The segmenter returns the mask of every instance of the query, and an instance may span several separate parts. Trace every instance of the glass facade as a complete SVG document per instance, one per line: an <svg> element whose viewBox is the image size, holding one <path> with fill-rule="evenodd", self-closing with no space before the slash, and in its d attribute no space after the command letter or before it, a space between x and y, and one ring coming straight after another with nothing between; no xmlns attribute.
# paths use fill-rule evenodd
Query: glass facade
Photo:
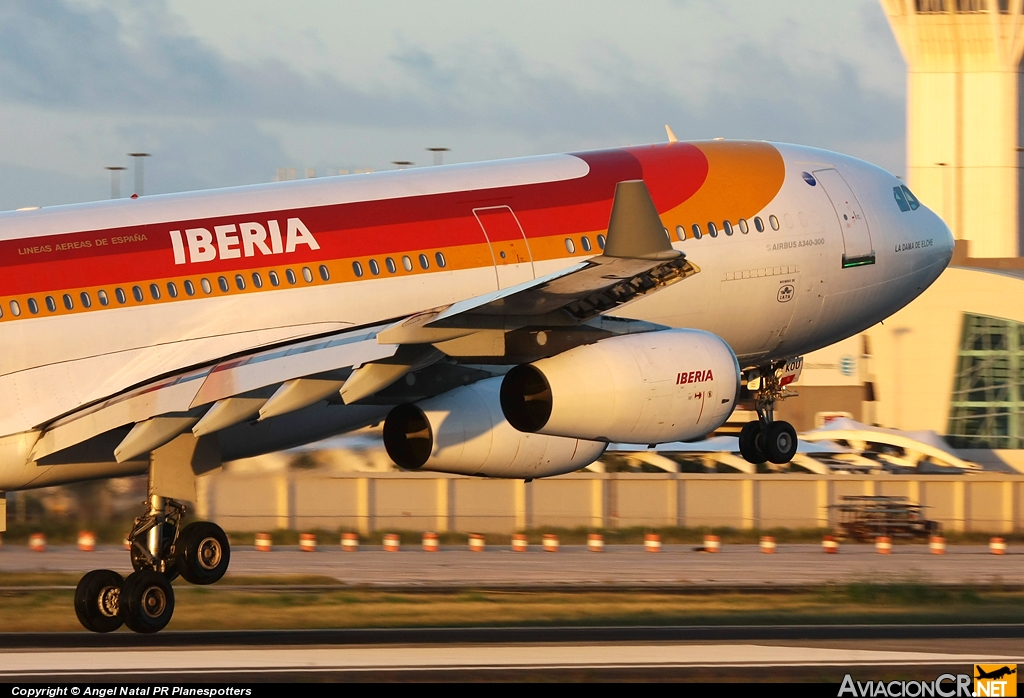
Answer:
<svg viewBox="0 0 1024 698"><path fill-rule="evenodd" d="M1024 448L1024 332L1024 325L1013 321L965 313L953 393L947 441L956 448L989 448L1012 449Z"/></svg>

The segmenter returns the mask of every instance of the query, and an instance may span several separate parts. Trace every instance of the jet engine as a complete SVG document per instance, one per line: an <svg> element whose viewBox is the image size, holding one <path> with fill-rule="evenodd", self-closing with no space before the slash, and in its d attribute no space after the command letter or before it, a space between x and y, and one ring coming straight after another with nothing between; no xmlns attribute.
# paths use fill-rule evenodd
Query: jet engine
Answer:
<svg viewBox="0 0 1024 698"><path fill-rule="evenodd" d="M681 329L613 337L575 348L552 357L514 367L503 379L500 394L501 408L510 425L523 432L610 442L654 444L702 437L722 425L733 411L740 383L740 369L735 355L727 343L716 335L697 330Z"/></svg>
<svg viewBox="0 0 1024 698"><path fill-rule="evenodd" d="M511 478L546 477L575 471L591 463L601 456L607 445L603 443L539 434L528 434L516 430L505 420L499 402L500 376L458 388L438 396L416 403L396 406L386 417L383 432L385 448L394 462L404 469Z"/></svg>

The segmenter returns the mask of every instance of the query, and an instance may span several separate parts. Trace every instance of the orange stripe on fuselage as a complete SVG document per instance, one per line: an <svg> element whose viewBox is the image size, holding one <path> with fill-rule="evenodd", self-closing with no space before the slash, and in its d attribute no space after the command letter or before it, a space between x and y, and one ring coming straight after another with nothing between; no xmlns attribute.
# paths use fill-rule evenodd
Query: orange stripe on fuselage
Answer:
<svg viewBox="0 0 1024 698"><path fill-rule="evenodd" d="M395 258L399 274L424 273L416 258L421 252L431 257L431 272L439 271L432 256L440 250L449 261L445 271L491 266L492 258L482 229L472 209L506 205L513 209L526 236L534 262L597 254L596 237L606 229L616 182L644 178L667 227L749 217L769 203L781 187L785 167L777 150L769 144L716 141L648 146L577 154L590 165L590 173L580 179L509 187L252 214L241 213L230 218L202 219L0 242L0 301L3 312L0 322L84 311L79 296L84 291L92 295L92 311L106 309L96 302L95 293L102 288L113 298L115 287L125 288L131 305L190 300L183 292L173 299L165 292L168 280L181 286L187 278L197 285L204 276L214 284L214 295L224 295L217 286L216 278L224 274L231 282L229 293L255 292L250 275L275 270L281 275L290 267L301 277L302 266L311 267L316 285L322 283L317 267L328 265L331 283L357 281L351 262L360 261L364 268L363 280L371 278L367 262L374 257L382 267L381 277L391 276L384 267L386 256ZM320 250L301 248L292 253L176 265L169 231L253 221L278 221L283 229L289 217L300 217L319 243ZM138 284L145 292L145 301L135 302L129 289ZM28 314L27 301L31 296L40 304L40 315ZM57 300L57 312L47 312L44 299L48 294ZM10 314L10 300L17 300L23 311L18 319ZM408 255L415 261L412 273L402 268L401 256ZM237 273L246 277L246 290L238 290L233 279ZM160 284L161 300L151 299L149 284ZM61 297L71 293L75 309L65 310ZM568 254L564 238L573 238L577 252ZM593 243L588 253L580 243L583 234ZM123 307L115 302L105 308ZM262 290L275 290L267 283Z"/></svg>

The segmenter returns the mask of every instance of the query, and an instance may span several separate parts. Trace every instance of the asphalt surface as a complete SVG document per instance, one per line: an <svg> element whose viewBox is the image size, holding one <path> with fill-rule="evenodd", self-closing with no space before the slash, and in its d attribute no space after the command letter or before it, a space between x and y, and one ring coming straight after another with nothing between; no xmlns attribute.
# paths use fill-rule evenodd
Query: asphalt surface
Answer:
<svg viewBox="0 0 1024 698"><path fill-rule="evenodd" d="M394 554L376 547L365 546L357 553L344 553L336 546L309 553L281 546L268 554L243 545L233 549L229 575L307 574L328 576L346 584L371 587L574 587L666 587L694 585L773 588L867 581L879 583L912 581L931 584L1024 587L1024 550L1010 549L1006 555L990 555L987 546L949 546L946 555L932 555L924 545L897 545L890 556L878 554L871 545L844 545L838 554L824 554L819 545L779 545L775 554L762 554L756 545L726 545L717 553L696 552L694 546L665 545L660 553L646 553L641 546L608 546L605 553L589 553L584 546L565 546L557 553L543 552L538 546L525 553L513 553L506 547L491 546L483 552L471 552L463 548L446 548L432 554L410 547ZM130 573L127 553L118 546L102 547L93 552L82 552L71 546L51 547L44 553L31 552L25 547L8 545L0 549L0 572L55 572L78 573L104 568Z"/></svg>
<svg viewBox="0 0 1024 698"><path fill-rule="evenodd" d="M301 680L569 680L698 680L702 681L786 679L839 682L848 671L865 681L895 676L930 681L941 673L971 673L973 663L1024 663L1024 626L947 625L943 626L772 626L585 628L506 628L203 632L172 632L146 638L128 633L99 636L82 633L0 634L0 681L46 681L247 682Z"/></svg>
<svg viewBox="0 0 1024 698"><path fill-rule="evenodd" d="M135 681L174 682L548 680L840 681L848 671L865 680L898 677L932 680L941 672L968 673L973 662L1024 663L1024 625L760 626L473 628L427 628L176 632L142 636L125 631L104 635L85 633L0 633L0 681ZM902 582L1024 588L1024 557L1012 548L1006 556L991 555L986 546L950 546L944 556L931 555L925 546L896 546L892 555L878 555L872 546L844 545L838 555L825 555L818 545L779 545L775 554L763 554L753 545L727 545L717 554L697 552L694 546L665 545L661 553L646 553L641 546L608 546L605 553L589 553L584 546L565 546L556 554L535 549L519 554L494 545L481 554L452 546L432 554L410 547L393 554L366 545L358 553L344 553L334 546L310 554L282 546L267 554L242 545L232 550L231 575L317 574L359 587L416 589L489 588L741 589L777 590L851 581ZM84 553L71 546L50 547L45 553L34 553L21 546L0 548L0 572L84 572L102 567L128 572L127 552L113 545Z"/></svg>

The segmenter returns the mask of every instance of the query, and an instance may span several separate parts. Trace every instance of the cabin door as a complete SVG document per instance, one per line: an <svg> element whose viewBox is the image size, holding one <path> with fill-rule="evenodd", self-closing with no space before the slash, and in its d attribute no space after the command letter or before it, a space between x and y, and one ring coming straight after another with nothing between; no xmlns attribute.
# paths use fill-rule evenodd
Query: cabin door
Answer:
<svg viewBox="0 0 1024 698"><path fill-rule="evenodd" d="M497 277L498 288L503 289L535 278L531 252L523 230L516 216L508 205L472 209L489 243Z"/></svg>

